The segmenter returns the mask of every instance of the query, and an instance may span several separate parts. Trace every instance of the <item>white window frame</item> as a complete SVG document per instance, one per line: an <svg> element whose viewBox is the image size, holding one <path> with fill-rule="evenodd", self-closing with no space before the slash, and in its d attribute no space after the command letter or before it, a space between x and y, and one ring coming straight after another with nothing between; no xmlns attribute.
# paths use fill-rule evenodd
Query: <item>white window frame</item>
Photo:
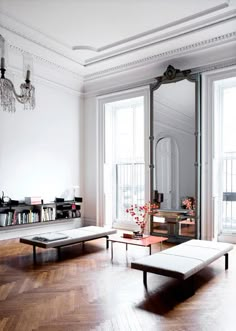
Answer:
<svg viewBox="0 0 236 331"><path fill-rule="evenodd" d="M201 238L207 240L225 240L223 241L232 240L229 238L218 238L218 225L214 223L214 203L213 180L213 169L214 147L214 82L236 76L236 65L231 67L222 69L204 73L202 75L202 127L201 131L202 137L202 160L201 183L202 192L201 193Z"/></svg>
<svg viewBox="0 0 236 331"><path fill-rule="evenodd" d="M97 171L96 175L97 181L96 185L97 189L96 196L97 196L96 205L97 209L96 218L96 224L99 226L104 226L105 213L104 198L104 180L103 171L105 156L105 147L104 143L105 135L105 104L117 101L143 96L144 98L144 151L145 173L145 197L146 201L150 201L150 186L149 182L150 174L149 164L150 156L149 140L150 126L150 86L141 87L119 92L101 96L97 97L96 113L97 119L97 130L96 134L97 138L97 159Z"/></svg>

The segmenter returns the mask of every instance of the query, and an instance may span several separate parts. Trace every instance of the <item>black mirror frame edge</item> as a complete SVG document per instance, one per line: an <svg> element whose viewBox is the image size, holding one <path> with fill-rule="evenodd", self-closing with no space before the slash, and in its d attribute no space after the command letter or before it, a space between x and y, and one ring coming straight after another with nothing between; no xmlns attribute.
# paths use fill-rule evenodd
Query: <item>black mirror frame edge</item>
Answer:
<svg viewBox="0 0 236 331"><path fill-rule="evenodd" d="M163 75L155 78L156 81L150 85L150 126L149 145L150 151L149 149L150 161L149 165L150 173L149 177L150 183L150 198L153 203L153 184L154 174L153 176L154 168L153 152L154 132L153 126L154 112L154 107L153 96L154 91L158 89L162 84L166 84L175 83L182 80L186 79L191 82L195 83L195 175L195 184L196 208L195 215L196 223L196 228L195 239L201 239L201 217L200 219L201 211L201 77L200 73L196 73L192 74L190 69L182 71L173 67L174 66L169 65ZM151 234L153 234L153 227L151 221Z"/></svg>

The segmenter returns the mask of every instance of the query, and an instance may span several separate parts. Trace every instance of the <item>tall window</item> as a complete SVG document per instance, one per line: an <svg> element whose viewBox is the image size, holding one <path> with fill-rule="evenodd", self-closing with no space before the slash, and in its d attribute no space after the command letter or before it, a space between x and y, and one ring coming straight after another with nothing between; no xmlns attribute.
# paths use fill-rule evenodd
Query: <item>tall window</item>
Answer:
<svg viewBox="0 0 236 331"><path fill-rule="evenodd" d="M126 209L132 204L144 205L146 199L145 186L145 103L146 105L145 95L139 95L133 97L125 98L103 103L103 122L104 128L103 143L104 149L103 166L103 199L100 199L100 203L103 203L103 223L106 224L126 228L133 224L126 213Z"/></svg>
<svg viewBox="0 0 236 331"><path fill-rule="evenodd" d="M217 81L215 83L215 134L214 153L215 157L214 168L214 178L213 182L215 187L215 209L214 213L218 224L218 235L236 235L236 133L235 129L236 117L236 77Z"/></svg>

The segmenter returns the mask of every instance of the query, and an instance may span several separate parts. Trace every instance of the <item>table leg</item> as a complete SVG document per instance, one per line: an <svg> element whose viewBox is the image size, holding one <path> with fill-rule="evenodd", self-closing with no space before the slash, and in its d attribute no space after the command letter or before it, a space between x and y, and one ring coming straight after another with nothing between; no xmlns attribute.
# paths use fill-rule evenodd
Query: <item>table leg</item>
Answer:
<svg viewBox="0 0 236 331"><path fill-rule="evenodd" d="M151 245L150 243L149 250L149 255L151 255Z"/></svg>
<svg viewBox="0 0 236 331"><path fill-rule="evenodd" d="M126 242L126 252L128 249L128 244Z"/></svg>
<svg viewBox="0 0 236 331"><path fill-rule="evenodd" d="M113 242L111 240L111 261L113 261Z"/></svg>
<svg viewBox="0 0 236 331"><path fill-rule="evenodd" d="M229 269L228 268L228 253L226 253L225 256L225 270Z"/></svg>
<svg viewBox="0 0 236 331"><path fill-rule="evenodd" d="M33 245L33 260L35 264L36 262L36 247L37 246Z"/></svg>
<svg viewBox="0 0 236 331"><path fill-rule="evenodd" d="M146 290L147 288L147 272L145 271L143 271L143 283Z"/></svg>
<svg viewBox="0 0 236 331"><path fill-rule="evenodd" d="M162 242L160 242L160 252L162 249Z"/></svg>
<svg viewBox="0 0 236 331"><path fill-rule="evenodd" d="M107 235L106 238L106 249L109 249L109 240L108 242L109 237Z"/></svg>

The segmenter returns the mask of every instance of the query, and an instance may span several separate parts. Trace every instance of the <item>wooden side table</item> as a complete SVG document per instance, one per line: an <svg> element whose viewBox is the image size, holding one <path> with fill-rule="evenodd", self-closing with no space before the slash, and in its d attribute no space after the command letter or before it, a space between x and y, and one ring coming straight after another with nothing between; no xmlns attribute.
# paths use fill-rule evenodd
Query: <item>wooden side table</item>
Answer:
<svg viewBox="0 0 236 331"><path fill-rule="evenodd" d="M133 245L145 247L149 247L149 253L151 256L151 248L152 244L160 243L160 248L162 251L162 242L167 240L169 239L165 237L151 236L144 236L144 237L140 239L136 239L124 238L120 235L111 235L110 237L109 235L108 241L111 242L111 261L113 261L113 243L122 243L126 245L126 252L128 249L128 245Z"/></svg>

